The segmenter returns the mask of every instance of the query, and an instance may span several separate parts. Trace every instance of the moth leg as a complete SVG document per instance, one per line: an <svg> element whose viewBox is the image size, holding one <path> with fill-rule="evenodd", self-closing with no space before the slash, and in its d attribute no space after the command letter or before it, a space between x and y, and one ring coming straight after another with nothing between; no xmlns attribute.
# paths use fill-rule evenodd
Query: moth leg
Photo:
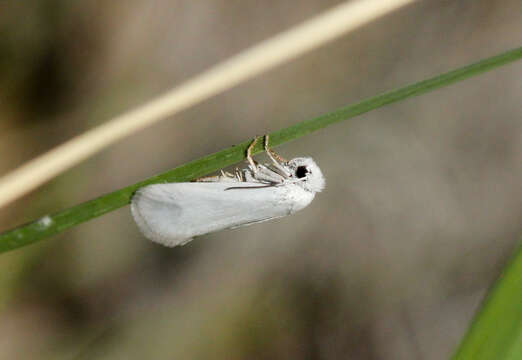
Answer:
<svg viewBox="0 0 522 360"><path fill-rule="evenodd" d="M198 178L192 181L193 182L217 182L221 181L222 177L221 175L217 175L215 176L209 176Z"/></svg>
<svg viewBox="0 0 522 360"><path fill-rule="evenodd" d="M256 182L257 180L255 176L252 171L245 169L242 174L242 178L243 177L245 182Z"/></svg>
<svg viewBox="0 0 522 360"><path fill-rule="evenodd" d="M221 171L223 178L234 178L237 177L233 174L227 171L225 171L221 170Z"/></svg>
<svg viewBox="0 0 522 360"><path fill-rule="evenodd" d="M258 165L257 162L254 161L252 157L252 151L256 144L259 139L259 137L256 137L252 142L247 149L247 160L249 164L250 168L254 174L257 173L258 169L257 170Z"/></svg>
<svg viewBox="0 0 522 360"><path fill-rule="evenodd" d="M209 176L199 178L194 180L193 182L220 182L224 181L227 182L234 181L238 181L236 177L232 174L228 172L221 170L221 175Z"/></svg>
<svg viewBox="0 0 522 360"><path fill-rule="evenodd" d="M276 169L280 171L285 177L291 177L291 173L281 164L287 163L287 160L282 157L269 147L269 135L265 135L264 142L264 147L267 154L270 159L274 165Z"/></svg>
<svg viewBox="0 0 522 360"><path fill-rule="evenodd" d="M284 182L285 177L282 175L263 165L258 165L258 172L253 174L254 179L261 182L266 182L274 184L279 184L283 182Z"/></svg>
<svg viewBox="0 0 522 360"><path fill-rule="evenodd" d="M259 164L253 160L252 155L252 151L256 144L259 139L257 136L249 146L247 150L247 159L251 173L251 175L245 172L243 174L247 182L253 180L262 182L273 183L277 184L282 182L285 177L290 177L289 172L269 154L277 169L281 174L264 166ZM265 150L268 144L265 139Z"/></svg>
<svg viewBox="0 0 522 360"><path fill-rule="evenodd" d="M236 167L235 172L235 178L240 182L244 182L245 180L245 178L243 172Z"/></svg>
<svg viewBox="0 0 522 360"><path fill-rule="evenodd" d="M278 154L272 149L269 146L269 136L267 133L264 138L264 147L266 152L269 153L271 159L275 162L274 158L278 160L277 161L281 163L285 163L288 162L288 161Z"/></svg>

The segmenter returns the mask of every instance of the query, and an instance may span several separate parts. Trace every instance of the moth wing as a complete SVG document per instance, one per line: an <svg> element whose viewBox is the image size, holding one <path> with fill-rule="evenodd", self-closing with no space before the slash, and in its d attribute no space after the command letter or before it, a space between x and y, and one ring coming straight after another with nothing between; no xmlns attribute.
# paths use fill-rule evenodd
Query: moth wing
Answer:
<svg viewBox="0 0 522 360"><path fill-rule="evenodd" d="M219 230L238 227L287 215L295 211L295 191L303 191L292 185L263 187L261 183L247 182L228 183L216 182L196 182L192 183L175 183L151 185L138 190L132 199L131 210L134 218L143 234L152 241L168 246L184 245L195 236Z"/></svg>

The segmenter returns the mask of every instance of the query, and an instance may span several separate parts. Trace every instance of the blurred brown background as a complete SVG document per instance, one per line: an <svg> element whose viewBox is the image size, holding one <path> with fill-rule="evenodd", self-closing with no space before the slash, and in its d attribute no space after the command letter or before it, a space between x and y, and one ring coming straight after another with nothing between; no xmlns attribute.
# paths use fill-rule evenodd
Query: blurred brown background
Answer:
<svg viewBox="0 0 522 360"><path fill-rule="evenodd" d="M327 187L305 211L281 220L200 237L185 247L170 249L152 244L139 234L127 206L41 243L0 255L0 359L108 359L446 359L456 347L485 294L516 246L522 227L522 64L515 63L444 89L360 116L276 149L286 156L312 155L327 178ZM7 0L0 3L0 174L125 110L142 103L229 56L338 3L334 1L145 1ZM522 44L522 1L450 0L423 2L383 18L335 42L121 142L61 176L7 208L0 209L0 231L110 192L201 156L371 96L496 54Z"/></svg>

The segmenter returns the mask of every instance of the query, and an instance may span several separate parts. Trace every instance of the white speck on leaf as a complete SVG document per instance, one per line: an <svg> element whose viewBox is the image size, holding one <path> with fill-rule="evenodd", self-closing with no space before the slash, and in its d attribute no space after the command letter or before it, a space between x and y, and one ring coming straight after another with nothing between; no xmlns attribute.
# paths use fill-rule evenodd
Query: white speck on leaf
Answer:
<svg viewBox="0 0 522 360"><path fill-rule="evenodd" d="M53 221L50 216L45 216L38 220L38 224L44 228L48 228L53 222Z"/></svg>

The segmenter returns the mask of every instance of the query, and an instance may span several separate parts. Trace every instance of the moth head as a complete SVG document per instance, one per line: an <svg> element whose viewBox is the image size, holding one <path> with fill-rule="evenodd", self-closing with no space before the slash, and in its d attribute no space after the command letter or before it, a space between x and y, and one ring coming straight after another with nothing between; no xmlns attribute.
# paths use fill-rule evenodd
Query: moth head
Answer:
<svg viewBox="0 0 522 360"><path fill-rule="evenodd" d="M305 190L313 192L319 192L323 190L325 186L325 181L322 173L320 169L317 165L312 158L303 157L301 158L295 158L289 161L287 165L292 175L292 177L296 180L296 184L304 188Z"/></svg>

